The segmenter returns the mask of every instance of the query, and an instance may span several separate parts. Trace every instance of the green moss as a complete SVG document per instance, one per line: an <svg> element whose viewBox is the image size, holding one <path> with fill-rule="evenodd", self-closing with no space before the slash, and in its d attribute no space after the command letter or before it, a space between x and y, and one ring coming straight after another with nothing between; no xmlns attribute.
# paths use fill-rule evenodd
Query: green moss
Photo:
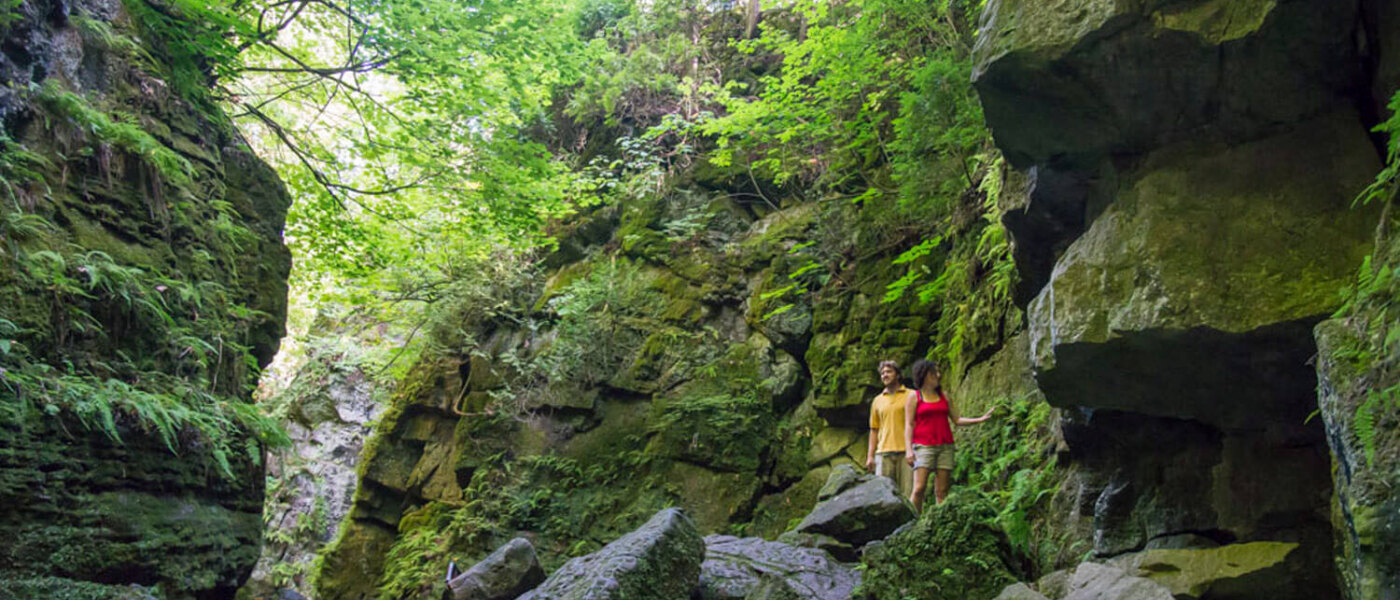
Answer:
<svg viewBox="0 0 1400 600"><path fill-rule="evenodd" d="M776 424L769 402L757 398L751 393L747 395L685 395L658 403L656 415L651 424L651 431L655 434L647 450L651 453L709 466L715 469L743 473L756 473L763 454L774 441Z"/></svg>
<svg viewBox="0 0 1400 600"><path fill-rule="evenodd" d="M670 250L670 244L661 232L650 228L636 221L629 221L620 228L614 236L620 241L622 251L629 256L641 260L652 262L660 262L666 257Z"/></svg>
<svg viewBox="0 0 1400 600"><path fill-rule="evenodd" d="M147 600L153 597L153 591L140 586L101 584L85 581L53 577L0 580L0 596L14 600Z"/></svg>
<svg viewBox="0 0 1400 600"><path fill-rule="evenodd" d="M974 490L953 491L944 503L924 512L913 527L893 535L876 548L865 553L861 563L865 571L857 597L868 597L880 600L902 600L906 598L992 598L1003 588L1027 575L1021 571L1022 558L1015 555L1003 533L994 527L995 511L989 501Z"/></svg>
<svg viewBox="0 0 1400 600"><path fill-rule="evenodd" d="M1246 37L1259 29L1276 6L1276 0L1215 0L1169 10L1157 11L1152 17L1159 28L1197 33L1214 45Z"/></svg>
<svg viewBox="0 0 1400 600"><path fill-rule="evenodd" d="M809 471L798 481L779 492L763 496L756 505L751 521L744 529L745 534L758 536L772 540L782 533L794 528L811 510L817 502L818 493L830 474L832 467L822 466Z"/></svg>
<svg viewBox="0 0 1400 600"><path fill-rule="evenodd" d="M447 537L454 511L458 508L442 503L432 502L418 509L406 513L399 523L397 537L385 556L383 571L378 587L378 597L387 600L413 596L421 597L430 595L435 597L441 594L445 586L438 574L445 572L449 557L441 538Z"/></svg>
<svg viewBox="0 0 1400 600"><path fill-rule="evenodd" d="M803 203L768 215L757 222L750 228L750 233L739 243L740 264L747 268L751 268L771 263L774 259L786 253L791 245L797 242L806 240L819 212L819 205L815 203Z"/></svg>
<svg viewBox="0 0 1400 600"><path fill-rule="evenodd" d="M244 479L222 480L214 467L193 456L173 461L158 441L132 433L121 447L101 437L85 436L70 441L51 421L35 421L18 430L0 427L0 502L13 508L0 521L0 536L8 541L0 553L0 581L60 578L51 582L53 589L84 590L84 585L59 580L138 581L157 583L169 594L180 597L236 588L239 578L256 558L262 526L260 514L261 483L249 463L235 463ZM142 486L184 492L178 496L163 496ZM66 428L73 432L82 430L71 422ZM204 498L224 498L223 504ZM62 513L62 521L50 518Z"/></svg>

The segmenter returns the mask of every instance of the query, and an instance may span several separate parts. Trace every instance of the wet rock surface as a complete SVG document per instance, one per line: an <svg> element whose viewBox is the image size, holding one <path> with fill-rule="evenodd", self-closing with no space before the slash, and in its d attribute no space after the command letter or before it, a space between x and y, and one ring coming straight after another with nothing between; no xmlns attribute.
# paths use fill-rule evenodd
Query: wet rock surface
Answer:
<svg viewBox="0 0 1400 600"><path fill-rule="evenodd" d="M1384 598L1400 596L1400 564L1395 559L1400 553L1400 495L1394 492L1400 473L1394 466L1400 462L1400 446L1394 436L1383 433L1386 423L1373 424L1370 450L1362 439L1358 420L1363 410L1373 412L1378 392L1400 383L1400 373L1357 364L1342 357L1346 349L1355 348L1361 343L1354 327L1341 320L1329 320L1317 326L1319 410L1333 459L1332 481L1336 491L1332 499L1332 526L1337 550L1336 565L1342 587L1349 598ZM1392 261L1399 257L1396 242L1392 241Z"/></svg>

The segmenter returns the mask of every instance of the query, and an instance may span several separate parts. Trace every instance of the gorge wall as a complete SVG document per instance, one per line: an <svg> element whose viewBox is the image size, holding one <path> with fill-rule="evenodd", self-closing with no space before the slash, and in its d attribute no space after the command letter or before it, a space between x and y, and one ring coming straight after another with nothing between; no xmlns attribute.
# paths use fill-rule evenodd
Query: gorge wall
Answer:
<svg viewBox="0 0 1400 600"><path fill-rule="evenodd" d="M1027 207L1007 217L1025 279L1030 361L1047 402L1061 408L1063 436L1071 462L1082 467L1071 481L1077 514L1092 520L1093 549L1101 557L1154 547L1192 547L1266 540L1298 543L1289 595L1385 599L1397 593L1379 552L1394 536L1363 525L1375 541L1363 551L1347 511L1357 502L1348 491L1351 437L1333 423L1349 410L1318 402L1319 372L1332 362L1327 345L1314 341L1313 328L1341 305L1337 295L1374 248L1379 205L1351 206L1380 168L1377 140L1367 136L1395 86L1394 9L1389 3L1305 2L1075 3L1080 11L1010 0L989 6L975 78L1000 148L1034 179ZM1333 537L1343 551L1333 567ZM1363 513L1381 501L1360 501Z"/></svg>
<svg viewBox="0 0 1400 600"><path fill-rule="evenodd" d="M1150 2L993 0L986 5L973 78L998 148L1017 172L987 174L1001 194L964 197L945 240L917 263L935 275L955 267L991 226L1009 231L1017 275L1012 307L993 307L964 343L969 361L952 368L953 392L969 413L993 405L1054 406L1031 456L1054 455L1057 494L1034 515L1038 534L1066 548L1039 569L1063 567L1082 556L1124 559L1152 549L1208 549L1266 541L1288 545L1284 574L1248 597L1391 598L1396 592L1392 443L1362 450L1352 421L1368 390L1396 381L1394 367L1341 367L1329 350L1348 328L1329 319L1368 254L1393 257L1393 245L1375 248L1380 205L1352 206L1382 166L1384 140L1371 132L1400 81L1395 8L1384 2L1297 0ZM909 362L934 348L937 323L958 307L881 299L907 269L891 259L934 233L928 222L893 233L873 227L851 203L825 203L709 165L703 158L666 191L596 210L559 227L560 249L511 273L483 273L482 298L455 314L462 350L421 363L397 393L366 449L350 514L319 565L314 587L324 599L413 594L451 559L465 565L519 533L534 538L547 568L596 548L668 504L685 507L703 533L732 532L774 537L809 510L832 467L864 460L865 417L879 359ZM843 256L842 269L809 279L818 252ZM986 265L977 264L973 286L990 286ZM986 435L974 429L960 435L974 449Z"/></svg>
<svg viewBox="0 0 1400 600"><path fill-rule="evenodd" d="M289 199L274 171L253 155L226 117L201 93L209 79L199 65L182 63L178 41L168 35L182 24L177 10L159 11L143 2L29 0L10 4L0 26L0 120L0 247L0 505L0 596L8 598L230 598L249 574L262 536L263 448L277 430L261 421L249 402L257 368L271 360L282 336L289 258L280 236Z"/></svg>

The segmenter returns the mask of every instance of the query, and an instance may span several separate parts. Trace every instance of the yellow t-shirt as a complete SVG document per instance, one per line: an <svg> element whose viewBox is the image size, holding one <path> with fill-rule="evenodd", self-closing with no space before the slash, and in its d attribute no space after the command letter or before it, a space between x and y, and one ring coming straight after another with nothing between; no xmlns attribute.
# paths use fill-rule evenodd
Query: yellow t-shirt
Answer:
<svg viewBox="0 0 1400 600"><path fill-rule="evenodd" d="M905 409L907 401L914 393L910 390L901 386L891 393L883 392L876 396L872 402L870 417L870 428L877 431L877 453L894 452L902 452L906 451L905 434Z"/></svg>

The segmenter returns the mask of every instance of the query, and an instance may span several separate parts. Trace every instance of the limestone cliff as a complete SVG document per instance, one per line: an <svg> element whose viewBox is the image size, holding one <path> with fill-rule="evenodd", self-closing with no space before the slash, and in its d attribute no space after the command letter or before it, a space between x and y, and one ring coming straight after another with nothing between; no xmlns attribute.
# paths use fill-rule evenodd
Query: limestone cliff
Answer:
<svg viewBox="0 0 1400 600"><path fill-rule="evenodd" d="M1062 409L1061 425L1069 459L1076 467L1073 514L1090 523L1094 552L1103 557L1155 547L1200 547L1265 540L1299 543L1304 551L1292 554L1293 592L1309 597L1337 597L1339 573L1348 597L1386 597L1354 587L1350 557L1333 564L1331 504L1346 491L1333 488L1330 472L1351 462L1310 415L1318 408L1318 380L1310 361L1320 352L1311 329L1340 306L1336 291L1347 285L1371 248L1378 207L1351 208L1354 199L1382 166L1369 132L1393 83L1380 23L1386 2L1086 2L1046 3L1005 0L991 3L980 43L977 84L1000 148L1035 180L1025 208L1007 215L1025 280L1031 368L1047 402Z"/></svg>
<svg viewBox="0 0 1400 600"><path fill-rule="evenodd" d="M1393 382L1393 367L1354 372L1321 355L1342 331L1324 324L1374 245L1379 206L1351 206L1383 164L1372 128L1396 85L1394 10L1382 2L1303 0L1219 1L993 0L986 4L974 79L999 150L1020 173L981 172L999 193L968 193L947 223L879 229L857 205L826 202L699 161L665 186L558 225L559 250L481 276L441 330L446 348L420 363L397 392L365 450L350 514L319 565L315 588L326 599L422 595L451 560L467 563L518 534L532 538L547 569L603 545L667 504L686 507L701 530L775 536L808 510L833 467L863 460L866 412L879 359L907 362L954 343L963 362L947 366L953 395L968 413L996 404L1004 411L997 427L960 432L959 484L974 470L995 471L978 482L1020 507L954 506L1005 533L1011 562L1036 576L1090 557L1133 565L1171 557L1245 556L1259 548L1288 549L1268 565L1270 585L1251 588L1245 596L1384 598L1393 588L1393 499L1383 492L1395 445L1362 446L1351 419L1372 381ZM972 289L991 288L990 266L968 249L1001 226L1010 234L1015 269L1001 304L976 295L945 303L883 298L908 267L890 264L895 255L938 233L947 236L916 264L934 278L961 268ZM943 571L883 568L867 592L902 597L902 579ZM974 325L950 334L937 325L962 310L978 311ZM905 534L881 552L930 557Z"/></svg>
<svg viewBox="0 0 1400 600"><path fill-rule="evenodd" d="M206 74L190 89L171 54L179 51L165 35L181 24L179 10L142 2L30 0L13 4L0 23L4 42L0 62L0 145L0 408L0 539L0 596L24 598L230 598L251 569L261 536L262 445L272 433L248 403L256 368L272 359L282 335L289 256L280 238L288 197L275 172L255 157L205 93Z"/></svg>

